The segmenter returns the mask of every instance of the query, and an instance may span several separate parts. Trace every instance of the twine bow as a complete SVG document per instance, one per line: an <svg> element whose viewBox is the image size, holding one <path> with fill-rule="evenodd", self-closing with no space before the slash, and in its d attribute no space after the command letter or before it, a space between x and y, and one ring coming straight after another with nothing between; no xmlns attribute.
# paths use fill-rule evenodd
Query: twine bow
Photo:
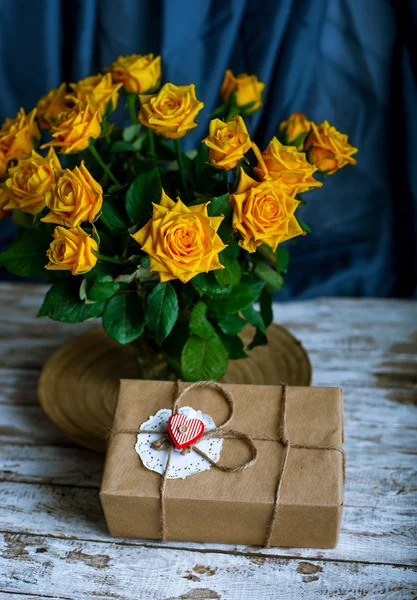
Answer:
<svg viewBox="0 0 417 600"><path fill-rule="evenodd" d="M280 443L285 447L279 473L271 516L265 538L264 547L270 548L272 536L277 523L280 505L280 498L283 479L291 448L318 450L329 450L339 452L342 456L343 477L345 481L345 452L337 446L329 445L291 444L286 434L286 414L287 392L288 386L283 385L280 420L278 431L278 437L260 436L253 438L246 434L230 429L225 428L233 418L234 406L234 401L232 393L219 383L211 381L199 381L186 386L180 393L179 384L177 381L173 404L173 414L178 412L179 403L188 392L196 388L210 388L222 395L229 407L229 416L223 424L212 430L207 431L193 444L183 449L188 452L194 451L216 468L222 471L233 472L238 472L251 467L255 464L257 457L257 449L253 440L266 441L272 441ZM236 466L222 465L213 460L196 445L201 441L214 438L227 439L242 439L250 449L252 454L251 459L240 465ZM160 541L166 541L166 527L165 494L168 473L174 446L167 432L163 431L141 429L137 430L120 429L108 431L110 435L127 433L128 434L148 434L163 433L163 437L153 442L152 447L158 450L169 450L166 464L159 487L161 508L160 513Z"/></svg>

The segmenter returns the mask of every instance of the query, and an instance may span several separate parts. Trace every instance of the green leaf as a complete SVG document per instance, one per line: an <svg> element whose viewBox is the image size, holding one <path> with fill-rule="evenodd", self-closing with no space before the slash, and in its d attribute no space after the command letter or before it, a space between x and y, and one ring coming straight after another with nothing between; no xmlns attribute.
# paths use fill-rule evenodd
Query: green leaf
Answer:
<svg viewBox="0 0 417 600"><path fill-rule="evenodd" d="M253 308L253 306L251 306L242 311L243 315L247 321L258 329L263 333L266 334L266 328L262 317L260 313Z"/></svg>
<svg viewBox="0 0 417 600"><path fill-rule="evenodd" d="M16 236L10 245L7 251L0 254L0 265L5 267L9 271L19 276L26 277L36 276L46 274L45 270L45 266L48 262L46 252L52 240L51 234L52 228L48 226L40 226L36 228L21 230Z"/></svg>
<svg viewBox="0 0 417 600"><path fill-rule="evenodd" d="M103 326L107 334L121 344L127 344L138 338L143 332L145 325L143 307L142 301L136 293L132 294L119 294L111 298L106 304L103 315Z"/></svg>
<svg viewBox="0 0 417 600"><path fill-rule="evenodd" d="M53 320L61 322L72 323L77 323L92 319L100 316L104 308L105 302L84 303L80 300L77 288L60 283L56 283L48 290L41 308L37 316L40 317L47 316Z"/></svg>
<svg viewBox="0 0 417 600"><path fill-rule="evenodd" d="M99 262L91 270L83 274L83 277L91 281L95 280L99 275L113 274L119 270L120 266L112 263L104 262Z"/></svg>
<svg viewBox="0 0 417 600"><path fill-rule="evenodd" d="M79 291L79 296L80 300L86 302L88 301L87 294L88 281L87 279L83 279L80 286Z"/></svg>
<svg viewBox="0 0 417 600"><path fill-rule="evenodd" d="M303 221L297 217L296 216L299 225L302 229L304 231L308 233L312 233L312 231L308 224L307 224Z"/></svg>
<svg viewBox="0 0 417 600"><path fill-rule="evenodd" d="M254 271L256 275L261 281L265 282L265 287L268 291L272 292L276 291L280 289L284 286L284 281L281 275L275 270L265 261L258 261L255 266Z"/></svg>
<svg viewBox="0 0 417 600"><path fill-rule="evenodd" d="M215 269L214 274L216 279L221 288L223 288L228 285L232 287L239 283L241 276L241 268L239 263L237 259L230 257L226 255L225 256L223 252L219 254L220 263L221 262L225 268L223 269Z"/></svg>
<svg viewBox="0 0 417 600"><path fill-rule="evenodd" d="M268 343L268 339L266 335L261 331L258 329L256 329L256 332L254 337L252 341L248 346L248 349L251 350L257 346L265 345Z"/></svg>
<svg viewBox="0 0 417 600"><path fill-rule="evenodd" d="M139 134L141 130L142 126L140 123L136 123L129 126L125 128L122 135L123 135L123 140L126 142L132 142Z"/></svg>
<svg viewBox="0 0 417 600"><path fill-rule="evenodd" d="M16 209L12 213L12 217L14 222L21 227L27 228L31 228L33 226L36 215L35 216L21 211Z"/></svg>
<svg viewBox="0 0 417 600"><path fill-rule="evenodd" d="M207 339L192 335L187 341L183 349L181 357L181 365L183 376L186 381L190 381L213 380L217 381L221 379L226 372L228 364L228 353L220 338L217 336L213 338Z"/></svg>
<svg viewBox="0 0 417 600"><path fill-rule="evenodd" d="M126 141L118 140L113 143L111 147L111 152L120 153L131 152L135 150L135 149L132 143Z"/></svg>
<svg viewBox="0 0 417 600"><path fill-rule="evenodd" d="M209 339L214 337L217 335L214 328L211 324L206 318L207 306L203 301L199 301L194 307L191 313L190 320L190 332L203 338Z"/></svg>
<svg viewBox="0 0 417 600"><path fill-rule="evenodd" d="M214 117L218 115L223 113L227 107L227 105L225 104L223 104L217 108L211 113L211 117Z"/></svg>
<svg viewBox="0 0 417 600"><path fill-rule="evenodd" d="M252 301L257 301L259 298L261 293L265 286L265 282L261 281L253 282L255 281L249 281L249 285L251 290L252 296L253 294L254 300Z"/></svg>
<svg viewBox="0 0 417 600"><path fill-rule="evenodd" d="M217 298L215 303L211 307L215 313L222 313L229 314L238 312L250 306L256 299L250 285L245 282L241 282L232 289L231 293L227 296Z"/></svg>
<svg viewBox="0 0 417 600"><path fill-rule="evenodd" d="M91 288L87 293L88 299L94 301L94 302L107 300L113 296L120 288L120 284L114 281L110 275L99 275L93 284Z"/></svg>
<svg viewBox="0 0 417 600"><path fill-rule="evenodd" d="M137 176L129 188L126 195L126 210L131 222L140 226L144 225L152 217L152 203L159 203L161 198L162 188L158 169L155 167L150 170L144 172Z"/></svg>
<svg viewBox="0 0 417 600"><path fill-rule="evenodd" d="M265 326L267 327L272 323L273 319L273 311L272 307L273 297L271 293L264 289L261 294L259 300L260 306L260 310Z"/></svg>
<svg viewBox="0 0 417 600"><path fill-rule="evenodd" d="M182 377L181 368L181 357L182 351L189 336L189 324L184 321L177 320L176 324L169 335L164 341L161 346L162 351L166 357L170 365L178 372L178 376Z"/></svg>
<svg viewBox="0 0 417 600"><path fill-rule="evenodd" d="M228 193L210 198L210 203L207 208L209 216L219 216L224 215L225 217L231 215L233 210L230 201L230 195Z"/></svg>
<svg viewBox="0 0 417 600"><path fill-rule="evenodd" d="M178 316L178 300L174 289L172 285L166 282L157 284L148 297L147 301L145 317L146 324L153 333L158 344L161 344L164 339L168 336L174 326Z"/></svg>
<svg viewBox="0 0 417 600"><path fill-rule="evenodd" d="M218 322L218 325L223 333L229 336L235 335L239 333L243 330L246 325L246 321L237 314L230 314L225 317Z"/></svg>
<svg viewBox="0 0 417 600"><path fill-rule="evenodd" d="M233 258L238 258L240 251L240 246L239 246L237 241L235 240L231 240L223 251L223 255L229 256Z"/></svg>
<svg viewBox="0 0 417 600"><path fill-rule="evenodd" d="M244 344L242 339L237 335L228 335L220 334L221 339L227 350L229 359L233 360L246 358L248 356L244 350Z"/></svg>
<svg viewBox="0 0 417 600"><path fill-rule="evenodd" d="M197 275L190 280L193 285L202 296L205 292L209 297L215 298L227 295L231 293L231 288L229 287L221 288L218 283L212 272L208 273L201 273Z"/></svg>
<svg viewBox="0 0 417 600"><path fill-rule="evenodd" d="M112 204L108 202L104 202L102 206L102 213L106 220L113 226L119 229L125 229L129 226L125 222L121 215L119 210Z"/></svg>
<svg viewBox="0 0 417 600"><path fill-rule="evenodd" d="M279 244L276 249L275 254L276 257L278 262L278 270L287 274L290 255L288 251L285 247L280 244Z"/></svg>

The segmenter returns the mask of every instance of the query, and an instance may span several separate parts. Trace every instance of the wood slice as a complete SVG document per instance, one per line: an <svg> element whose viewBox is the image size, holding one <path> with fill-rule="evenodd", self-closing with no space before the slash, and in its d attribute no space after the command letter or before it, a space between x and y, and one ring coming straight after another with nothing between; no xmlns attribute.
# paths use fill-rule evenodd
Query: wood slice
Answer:
<svg viewBox="0 0 417 600"><path fill-rule="evenodd" d="M102 328L96 328L66 343L54 353L44 366L38 384L38 397L43 410L51 421L72 440L80 445L99 452L104 452L107 432L111 424L120 378L138 378L136 351L132 346L122 346L107 336ZM311 384L311 365L306 351L298 340L284 328L273 323L268 330L268 345L255 348L246 359L231 361L223 382L262 385L278 385L284 383L291 385L306 386ZM242 336L247 344L253 337L253 328L248 326L244 331Z"/></svg>

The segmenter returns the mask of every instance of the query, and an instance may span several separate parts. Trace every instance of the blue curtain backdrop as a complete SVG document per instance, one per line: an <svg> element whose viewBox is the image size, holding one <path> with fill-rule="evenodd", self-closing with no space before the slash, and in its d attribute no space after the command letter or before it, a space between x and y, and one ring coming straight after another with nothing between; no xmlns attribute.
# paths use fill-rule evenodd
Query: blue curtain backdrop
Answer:
<svg viewBox="0 0 417 600"><path fill-rule="evenodd" d="M417 55L415 51L417 4L411 0L250 0L11 0L0 0L0 119L14 115L21 104L29 110L43 94L63 80L74 81L100 70L121 54L154 52L162 54L164 78L177 84L196 83L198 95L206 104L199 120L202 126L185 140L189 148L203 136L211 112L218 103L218 93L225 68L257 74L266 84L264 107L251 118L249 125L253 137L262 148L276 132L279 122L295 111L300 111L316 122L326 119L349 136L351 143L359 148L357 168L347 167L328 180L322 190L308 192L308 206L303 208L302 218L312 226L313 233L291 247L292 260L286 288L280 295L280 299L335 295L416 295L417 172L415 142L417 135ZM10 233L11 224L2 223L3 241Z"/></svg>

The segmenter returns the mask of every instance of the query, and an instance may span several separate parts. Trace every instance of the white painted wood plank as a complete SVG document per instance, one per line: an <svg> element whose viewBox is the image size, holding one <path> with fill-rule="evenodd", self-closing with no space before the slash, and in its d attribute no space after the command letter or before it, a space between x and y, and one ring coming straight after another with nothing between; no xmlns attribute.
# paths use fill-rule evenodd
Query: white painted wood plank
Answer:
<svg viewBox="0 0 417 600"><path fill-rule="evenodd" d="M141 540L123 540L131 545L146 545L158 547L179 547L202 551L213 549L226 553L237 552L269 556L296 556L306 558L322 558L334 560L405 565L417 565L417 556L415 543L416 531L415 515L412 508L353 507L345 506L340 539L337 549L328 550L275 548L267 550L257 547L247 547L231 545L202 544L185 542L173 542L162 544L154 540L145 542ZM96 541L115 541L108 534L97 491L96 489L11 483L0 483L0 531L31 534Z"/></svg>
<svg viewBox="0 0 417 600"><path fill-rule="evenodd" d="M392 600L411 599L417 588L417 574L415 570L383 565L370 565L328 562L321 560L312 562L293 559L280 559L264 557L228 556L211 552L198 554L188 551L148 548L18 535L5 535L4 550L0 559L0 588L11 593L36 594L59 599L106 598L153 600L197 600L201 599L254 600L291 600L302 598L326 600L335 597L346 600L365 596L368 600L382 597Z"/></svg>

